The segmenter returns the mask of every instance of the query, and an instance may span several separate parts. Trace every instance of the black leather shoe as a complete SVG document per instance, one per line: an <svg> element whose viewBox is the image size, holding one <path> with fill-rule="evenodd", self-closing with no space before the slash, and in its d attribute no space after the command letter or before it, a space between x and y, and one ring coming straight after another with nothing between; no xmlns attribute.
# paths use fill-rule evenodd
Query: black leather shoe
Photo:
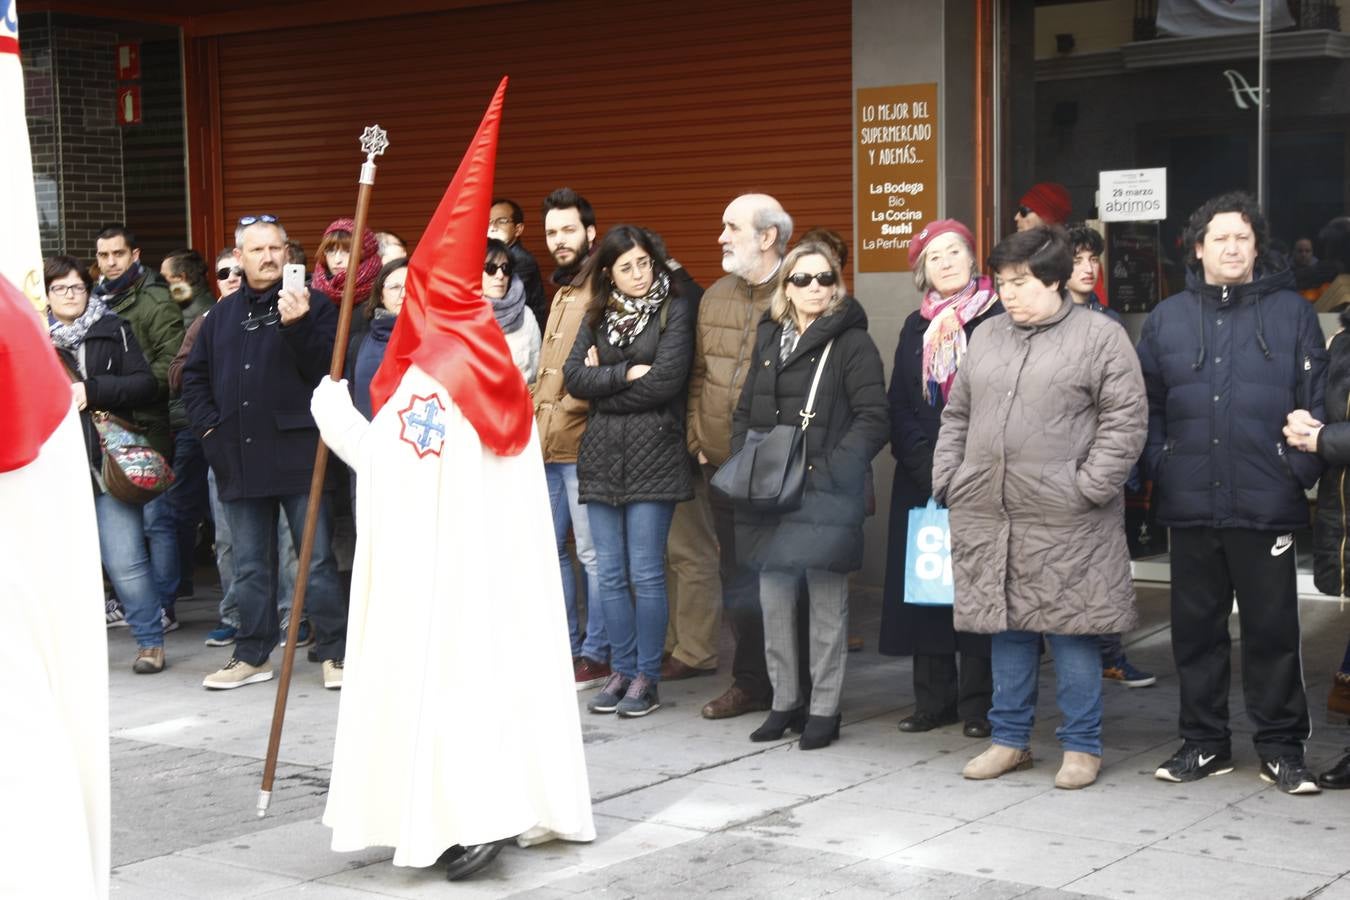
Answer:
<svg viewBox="0 0 1350 900"><path fill-rule="evenodd" d="M790 728L794 731L800 733L804 727L806 717L805 710L800 707L794 710L784 711L772 711L763 724L750 735L750 740L754 742L763 742L780 740L785 732Z"/></svg>
<svg viewBox="0 0 1350 900"><path fill-rule="evenodd" d="M839 738L841 715L837 714L833 716L826 716L808 715L799 742L799 750L811 750L824 748Z"/></svg>
<svg viewBox="0 0 1350 900"><path fill-rule="evenodd" d="M991 724L987 719L979 718L981 719L970 719L965 721L963 729L964 736L971 738L986 738L990 737L992 729Z"/></svg>
<svg viewBox="0 0 1350 900"><path fill-rule="evenodd" d="M493 861L507 842L503 840L484 844L452 847L443 854L442 859L449 857L446 867L446 876L449 881L461 880L481 870Z"/></svg>
<svg viewBox="0 0 1350 900"><path fill-rule="evenodd" d="M1345 789L1350 788L1350 748L1347 748L1347 752L1332 768L1318 776L1317 781L1318 785L1326 789Z"/></svg>
<svg viewBox="0 0 1350 900"><path fill-rule="evenodd" d="M941 718L919 711L899 721L898 728L901 732L914 733L930 731L943 726L953 724L958 720L954 717L950 718Z"/></svg>

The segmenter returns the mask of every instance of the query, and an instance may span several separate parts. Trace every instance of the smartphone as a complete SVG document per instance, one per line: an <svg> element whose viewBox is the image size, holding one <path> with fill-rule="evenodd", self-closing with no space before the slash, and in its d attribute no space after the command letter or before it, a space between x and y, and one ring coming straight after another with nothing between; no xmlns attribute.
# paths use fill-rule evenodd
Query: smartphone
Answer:
<svg viewBox="0 0 1350 900"><path fill-rule="evenodd" d="M300 264L285 264L283 268L283 290L298 295L302 295L305 287L305 267Z"/></svg>

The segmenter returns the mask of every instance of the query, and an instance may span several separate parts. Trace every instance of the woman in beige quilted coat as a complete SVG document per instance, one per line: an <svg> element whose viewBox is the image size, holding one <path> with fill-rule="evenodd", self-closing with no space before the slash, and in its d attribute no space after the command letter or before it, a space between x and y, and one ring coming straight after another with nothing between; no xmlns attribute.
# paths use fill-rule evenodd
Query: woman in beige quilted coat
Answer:
<svg viewBox="0 0 1350 900"><path fill-rule="evenodd" d="M1012 235L996 246L988 262L1008 314L977 327L945 408L933 466L933 495L949 507L957 630L992 634L992 746L964 768L966 778L984 779L1031 767L1030 737L1033 726L1042 635L1053 652L1062 725L1055 731L1065 753L1055 786L1078 789L1094 782L1100 767L1102 699L1098 635L1129 630L1138 622L1123 517L1123 484L1146 443L1147 402L1138 360L1124 328L1066 298L1062 289L1072 270L1072 253L1062 230L1042 227Z"/></svg>

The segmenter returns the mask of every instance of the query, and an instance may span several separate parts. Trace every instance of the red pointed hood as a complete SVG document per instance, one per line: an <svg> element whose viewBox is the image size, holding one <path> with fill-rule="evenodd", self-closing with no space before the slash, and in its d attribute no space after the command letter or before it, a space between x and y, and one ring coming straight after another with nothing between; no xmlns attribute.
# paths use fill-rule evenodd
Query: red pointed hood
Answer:
<svg viewBox="0 0 1350 900"><path fill-rule="evenodd" d="M382 362L371 383L372 413L377 413L394 392L408 367L415 363L444 386L475 429L482 443L499 456L518 455L528 443L533 422L533 407L523 378L515 365L504 335L482 295L482 270L486 241L486 224L491 204L500 118L508 79L503 78L457 171L409 262L404 301Z"/></svg>
<svg viewBox="0 0 1350 900"><path fill-rule="evenodd" d="M36 458L41 448L71 408L72 400L70 381L57 358L55 350L28 298L5 278L0 276L0 420L3 424L4 439L0 443L0 472L9 472L27 465Z"/></svg>

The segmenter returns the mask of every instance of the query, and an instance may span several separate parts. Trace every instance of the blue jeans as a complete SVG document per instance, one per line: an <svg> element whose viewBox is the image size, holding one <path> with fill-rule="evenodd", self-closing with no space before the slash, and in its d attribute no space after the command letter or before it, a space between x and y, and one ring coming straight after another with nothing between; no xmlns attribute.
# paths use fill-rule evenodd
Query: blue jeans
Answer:
<svg viewBox="0 0 1350 900"><path fill-rule="evenodd" d="M153 581L160 606L166 610L173 610L180 576L180 566L177 525L172 505L166 492L142 507L144 537L148 542Z"/></svg>
<svg viewBox="0 0 1350 900"><path fill-rule="evenodd" d="M160 614L161 602L153 575L150 556L146 546L143 508L119 500L106 492L95 496L97 525L102 562L117 595L123 605L128 626L139 647L163 647L164 639Z"/></svg>
<svg viewBox="0 0 1350 900"><path fill-rule="evenodd" d="M307 494L296 494L284 496L220 501L231 533L234 569L231 591L237 607L240 625L233 656L252 665L262 665L279 642L278 591L278 510L284 511L294 543L301 543L307 504ZM325 498L320 505L306 595L306 617L314 627L318 654L322 660L341 659L345 656L347 603L340 584L335 556L332 551L333 517L329 501Z"/></svg>
<svg viewBox="0 0 1350 900"><path fill-rule="evenodd" d="M610 649L599 599L598 572L587 508L579 502L576 463L545 463L545 470L548 486L571 645L571 654L574 658L583 656L593 661L603 663L608 661ZM576 553L586 575L587 618L584 633L580 623L576 580L566 542L569 527L574 536Z"/></svg>
<svg viewBox="0 0 1350 900"><path fill-rule="evenodd" d="M184 429L174 434L175 449L173 463L175 482L166 493L173 514L176 531L180 576L177 593L192 594L195 563L195 549L199 525L207 515L208 497L207 474L209 470L200 442L190 430Z"/></svg>
<svg viewBox="0 0 1350 900"><path fill-rule="evenodd" d="M600 596L605 628L611 643L611 667L629 679L640 673L658 682L668 620L668 608L665 575L665 550L675 502L638 502L616 507L593 501L586 504L597 557Z"/></svg>
<svg viewBox="0 0 1350 900"><path fill-rule="evenodd" d="M237 630L240 624L237 606L232 590L234 567L234 557L230 529L218 496L214 472L208 469L209 500L215 524L214 548L222 593L219 609L219 622ZM278 522L278 587L277 606L281 631L288 626L298 561L288 524L283 511Z"/></svg>
<svg viewBox="0 0 1350 900"><path fill-rule="evenodd" d="M1052 652L1056 678L1056 701L1064 719L1056 734L1064 750L1101 755L1102 681L1099 636L1045 634ZM1017 749L1029 749L1038 691L1040 632L1009 631L992 635L991 644L991 666L994 686L992 706L989 713L993 743Z"/></svg>

